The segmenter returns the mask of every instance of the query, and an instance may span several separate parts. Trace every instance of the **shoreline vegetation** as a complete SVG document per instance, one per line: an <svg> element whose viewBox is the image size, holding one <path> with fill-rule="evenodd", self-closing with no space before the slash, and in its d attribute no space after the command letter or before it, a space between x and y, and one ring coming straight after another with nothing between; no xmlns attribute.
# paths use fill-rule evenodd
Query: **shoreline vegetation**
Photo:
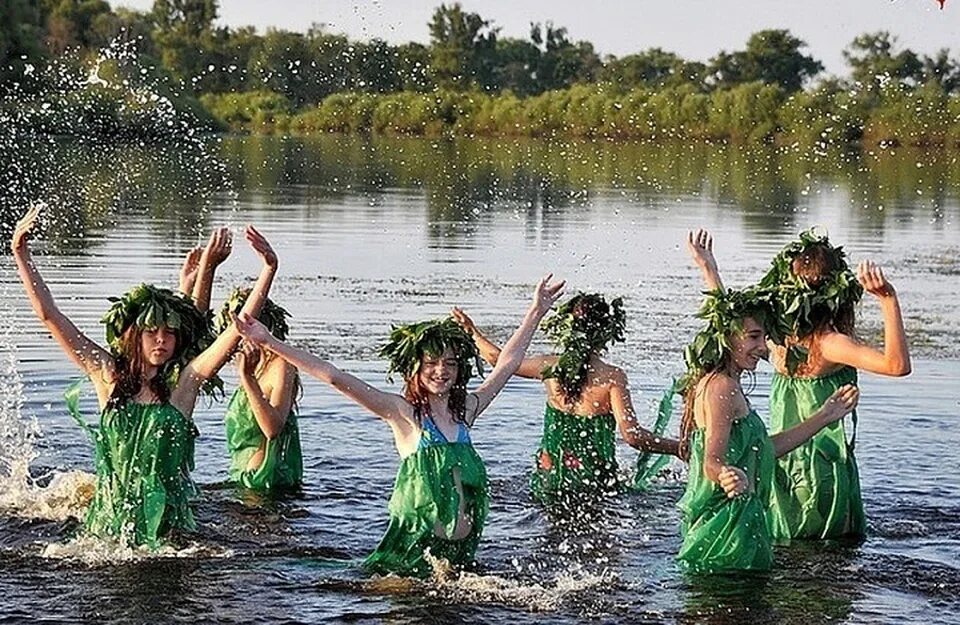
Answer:
<svg viewBox="0 0 960 625"><path fill-rule="evenodd" d="M565 28L532 23L528 39L504 37L494 23L457 5L439 5L429 23L431 42L393 45L380 40L353 41L315 25L305 32L216 27L217 0L156 0L151 12L115 9L102 0L11 0L10 21L0 26L0 115L23 132L94 136L106 142L162 141L169 132L195 131L300 136L340 133L419 137L517 137L770 144L808 149L914 146L960 148L960 62L944 49L930 57L897 47L896 38L885 32L861 34L843 51L851 73L846 77L824 76L823 65L805 52L806 44L784 29L754 32L742 50L720 52L706 62L690 61L656 47L621 57L600 56L589 41L571 41ZM68 73L82 79L65 82Z"/></svg>

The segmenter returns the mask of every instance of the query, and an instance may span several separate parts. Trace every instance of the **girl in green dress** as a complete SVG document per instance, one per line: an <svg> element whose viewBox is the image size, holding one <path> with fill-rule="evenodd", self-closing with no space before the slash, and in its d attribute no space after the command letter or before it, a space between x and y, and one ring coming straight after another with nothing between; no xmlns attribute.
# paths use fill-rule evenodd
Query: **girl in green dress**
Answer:
<svg viewBox="0 0 960 625"><path fill-rule="evenodd" d="M200 352L208 326L190 300L171 291L142 284L115 301L103 319L109 350L101 347L82 333L58 307L31 257L28 241L37 224L41 206L35 206L17 223L11 245L20 276L34 311L67 355L90 379L94 386L101 412L98 428L84 425L94 437L97 480L94 497L85 520L85 530L93 536L114 538L127 545L157 547L171 530L190 530L196 527L189 502L194 490L189 474L193 464L193 447L196 429L190 418L202 383L213 377L228 358L240 336L231 328ZM253 227L248 227L246 238L265 263L245 311L256 315L272 282L278 262L268 242ZM76 394L67 399L76 407Z"/></svg>
<svg viewBox="0 0 960 625"><path fill-rule="evenodd" d="M771 429L777 433L803 422L840 386L857 383L858 369L889 376L905 376L912 370L897 293L880 268L869 262L860 263L855 276L848 266L841 248L832 246L827 238L811 230L805 232L778 255L759 285L773 293L778 327L783 339L770 344L775 370L770 393ZM855 452L857 413L852 414L852 431L848 434L842 421L824 429L812 439L778 461L771 497L771 519L774 538L780 541L799 538L825 539L847 537L859 540L867 533ZM884 346L882 351L860 342L854 330L855 307L864 290L877 298L883 312ZM709 233L702 230L688 237L688 246L710 289L722 286Z"/></svg>
<svg viewBox="0 0 960 625"><path fill-rule="evenodd" d="M237 365L241 384L229 401L225 418L227 444L231 460L229 472L231 481L246 488L263 492L294 489L302 483L303 464L295 400L300 388L299 376L296 368L267 349L259 348L248 342L243 342L239 351ZM258 318L278 341L284 341L289 330L286 320L290 313L267 298ZM236 289L224 304L214 324L217 333L225 331L231 326L231 315L239 313L250 295L250 289Z"/></svg>
<svg viewBox="0 0 960 625"><path fill-rule="evenodd" d="M469 429L518 368L539 321L558 297L564 283L549 284L549 275L538 284L534 298L520 326L507 343L496 366L478 387L468 393L467 386L475 365L479 372L481 363L473 341L451 318L396 327L381 353L391 361L388 375L398 371L404 378L404 395L381 391L324 360L281 342L250 316L242 315L234 322L246 341L270 350L299 369L328 384L390 425L401 461L389 505L390 519L387 531L374 552L365 559L364 566L373 573L428 576L432 569L427 554L458 566L471 563L481 535L488 508L486 468L471 444Z"/></svg>
<svg viewBox="0 0 960 625"><path fill-rule="evenodd" d="M846 385L835 391L811 417L791 429L769 436L760 418L750 405L741 385L742 372L755 370L759 360L768 356L765 326L772 317L769 299L760 291L711 291L698 315L709 322L687 348L685 354L688 371L680 386L684 399L684 413L680 436L680 452L689 461L689 480L681 501L683 542L677 558L690 573L713 573L727 571L761 571L769 569L772 563L771 535L766 510L774 473L775 459L789 452L854 409L860 392L853 385Z"/></svg>
<svg viewBox="0 0 960 625"><path fill-rule="evenodd" d="M640 426L635 415L627 378L622 369L603 361L600 356L610 344L624 341L625 315L621 298L617 298L608 303L602 295L579 293L563 304L542 324L543 328L560 353L524 358L515 375L542 381L547 395L541 444L535 455L531 486L533 497L544 504L568 503L571 498L592 498L617 492L621 486L615 450L615 433L617 429L628 444L645 454L652 453L677 455L677 441L659 437L663 430L653 433ZM493 365L497 364L501 349L480 332L470 317L460 309L454 308L454 317L474 339L484 360Z"/></svg>

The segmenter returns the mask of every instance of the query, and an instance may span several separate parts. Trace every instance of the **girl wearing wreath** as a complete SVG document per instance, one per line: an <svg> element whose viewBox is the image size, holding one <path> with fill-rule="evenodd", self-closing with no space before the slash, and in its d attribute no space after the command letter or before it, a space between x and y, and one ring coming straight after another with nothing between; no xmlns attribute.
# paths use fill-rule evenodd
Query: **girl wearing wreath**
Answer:
<svg viewBox="0 0 960 625"><path fill-rule="evenodd" d="M226 435L230 461L229 475L231 481L246 488L258 491L288 490L298 487L302 482L303 466L295 399L300 389L299 375L295 367L269 350L244 341L239 349L237 366L241 385L231 397L225 414ZM267 298L257 318L278 341L284 341L289 331L286 319L288 312ZM219 312L214 324L217 334L227 331L231 325L231 315L239 314L249 297L252 290L239 288L234 290Z"/></svg>
<svg viewBox="0 0 960 625"><path fill-rule="evenodd" d="M751 407L741 384L742 373L755 370L759 360L768 357L766 329L774 317L769 296L760 290L724 291L720 289L710 292L698 316L708 322L685 351L687 373L678 386L684 398L684 411L680 434L680 454L690 464L687 488L678 505L682 513L682 545L677 557L685 570L697 574L736 570L760 571L769 569L772 563L772 538L766 511L774 476L775 460L801 445L854 409L860 393L854 385L841 386L807 419L770 437L756 411Z"/></svg>
<svg viewBox="0 0 960 625"><path fill-rule="evenodd" d="M109 352L87 337L59 309L31 257L28 241L36 226L41 206L32 207L16 225L11 244L18 271L34 311L67 355L93 381L101 413L98 428L88 426L79 415L75 394L67 399L73 415L93 437L95 445L96 490L85 520L85 530L93 536L114 538L131 545L157 547L169 532L196 528L189 500L195 491L189 476L193 463L194 439L197 434L191 416L201 384L213 377L228 358L240 335L231 329L209 344L207 324L189 298L143 283L114 301L103 320ZM245 309L248 314L257 314L276 273L277 257L267 241L253 228L248 226L246 238L265 263Z"/></svg>
<svg viewBox="0 0 960 625"><path fill-rule="evenodd" d="M328 362L280 341L250 315L242 315L234 322L244 339L276 354L294 366L328 384L390 425L401 461L389 505L390 521L386 532L375 551L366 558L363 565L373 573L428 576L432 568L425 554L462 566L472 562L488 510L487 474L483 463L471 444L470 429L518 368L537 325L562 291L563 283L549 284L550 275L539 282L531 305L517 330L506 344L497 365L478 387L468 393L467 386L475 368L481 372L481 362L473 341L452 318L395 327L380 354L390 359L388 374L399 373L404 379L403 396L381 391Z"/></svg>
<svg viewBox="0 0 960 625"><path fill-rule="evenodd" d="M616 457L615 433L618 428L626 443L642 452L639 468L645 467L651 454L678 454L677 441L660 437L669 417L669 406L660 406L664 415L652 433L640 426L635 415L627 378L622 369L603 361L600 356L610 344L624 341L625 320L622 299L617 298L608 303L601 294L578 293L560 306L541 326L560 353L524 358L515 375L542 381L547 394L542 440L535 456L531 487L534 498L546 505L572 497L597 497L617 492L621 486ZM454 317L474 339L484 360L496 366L502 350L479 331L471 318L461 310L454 308ZM634 480L640 485L646 482L646 475L637 475Z"/></svg>
<svg viewBox="0 0 960 625"><path fill-rule="evenodd" d="M827 237L810 230L801 233L799 239L785 246L759 284L773 294L780 340L770 345L775 369L770 392L771 428L776 433L806 421L829 396L843 385L856 384L859 369L891 377L910 374L911 364L897 292L873 262L860 262L856 274L849 268L842 248L831 245ZM854 411L849 438L842 422L831 425L799 448L780 459L771 496L771 524L775 540L798 538L864 538L867 530L855 452L857 415ZM884 345L882 351L859 341L854 330L855 310L864 290L878 298L883 313ZM702 230L688 236L688 246L710 289L722 287L709 234Z"/></svg>

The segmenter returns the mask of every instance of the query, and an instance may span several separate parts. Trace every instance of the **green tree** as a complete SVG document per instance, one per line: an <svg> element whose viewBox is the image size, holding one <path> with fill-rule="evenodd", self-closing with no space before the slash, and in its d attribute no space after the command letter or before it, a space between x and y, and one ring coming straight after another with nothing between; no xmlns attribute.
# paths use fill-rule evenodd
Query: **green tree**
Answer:
<svg viewBox="0 0 960 625"><path fill-rule="evenodd" d="M217 16L217 0L155 0L151 14L155 24L153 36L163 65L188 86L192 87L202 79L204 72L211 60L211 52L214 47L214 33L213 23Z"/></svg>
<svg viewBox="0 0 960 625"><path fill-rule="evenodd" d="M507 89L520 96L532 95L541 91L538 84L537 75L541 53L540 49L529 41L513 38L501 38L496 41L496 56L495 83L499 89Z"/></svg>
<svg viewBox="0 0 960 625"><path fill-rule="evenodd" d="M756 32L748 39L745 50L732 53L722 52L711 60L711 68L717 86L726 87L749 82L761 82L778 85L788 93L799 91L805 82L823 70L823 65L812 57L805 55L800 50L807 46L803 41L793 36L786 30L775 29Z"/></svg>
<svg viewBox="0 0 960 625"><path fill-rule="evenodd" d="M541 91L565 88L579 82L593 82L600 72L601 62L591 43L583 41L574 44L568 39L566 28L554 26L550 21L544 27L537 23L531 25L530 39L541 51L540 61L537 71L537 81Z"/></svg>
<svg viewBox="0 0 960 625"><path fill-rule="evenodd" d="M940 49L935 56L924 56L922 62L922 82L927 83L934 82L938 84L945 93L950 94L960 90L960 65L949 56L949 49Z"/></svg>
<svg viewBox="0 0 960 625"><path fill-rule="evenodd" d="M668 84L682 67L684 63L683 59L674 53L665 51L660 48L652 48L642 52L625 56L621 58L609 57L602 69L600 75L601 80L612 82L624 88L632 88L639 85L659 87Z"/></svg>
<svg viewBox="0 0 960 625"><path fill-rule="evenodd" d="M429 25L431 37L431 72L435 81L441 86L447 87L464 88L476 85L486 89L495 87L494 65L496 56L496 44L498 29L492 28L491 22L474 13L465 12L458 2L449 7L443 4L435 10Z"/></svg>
<svg viewBox="0 0 960 625"><path fill-rule="evenodd" d="M4 91L11 81L18 81L23 76L26 64L38 64L43 58L43 50L39 42L41 29L40 25L41 15L35 2L28 0L5 0L0 6L0 91Z"/></svg>
<svg viewBox="0 0 960 625"><path fill-rule="evenodd" d="M891 36L889 32L879 31L880 32L862 34L855 38L843 52L844 57L851 68L851 76L853 80L868 88L880 87L890 79L901 83L916 84L921 81L923 64L914 52L907 50L896 52L896 37Z"/></svg>

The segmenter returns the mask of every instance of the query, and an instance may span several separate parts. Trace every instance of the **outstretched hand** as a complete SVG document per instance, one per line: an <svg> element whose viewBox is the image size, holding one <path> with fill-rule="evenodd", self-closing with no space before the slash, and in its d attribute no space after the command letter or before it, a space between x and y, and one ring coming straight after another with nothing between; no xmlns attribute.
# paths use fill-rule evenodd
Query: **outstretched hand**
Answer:
<svg viewBox="0 0 960 625"><path fill-rule="evenodd" d="M892 297L895 293L895 289L884 276L882 268L871 261L863 261L859 263L857 270L857 277L865 291L879 298Z"/></svg>
<svg viewBox="0 0 960 625"><path fill-rule="evenodd" d="M15 227L11 242L11 249L15 252L23 252L26 248L26 244L30 237L35 231L39 216L42 209L45 208L45 204L41 202L36 202L30 207L26 213L17 223Z"/></svg>
<svg viewBox="0 0 960 625"><path fill-rule="evenodd" d="M453 318L463 329L466 333L472 336L476 334L477 330L476 326L472 319L461 309L458 307L454 307L451 312Z"/></svg>
<svg viewBox="0 0 960 625"><path fill-rule="evenodd" d="M718 476L719 482L728 498L734 498L740 495L750 492L751 488L748 477L744 471L740 468L726 465L722 468Z"/></svg>
<svg viewBox="0 0 960 625"><path fill-rule="evenodd" d="M687 249L695 263L700 267L715 272L717 271L717 264L713 252L713 242L712 235L706 229L699 229L695 232L689 230L687 240Z"/></svg>
<svg viewBox="0 0 960 625"><path fill-rule="evenodd" d="M271 267L276 267L278 263L278 257L267 239L252 225L248 225L245 231L245 237L253 249L262 259L265 264Z"/></svg>
<svg viewBox="0 0 960 625"><path fill-rule="evenodd" d="M203 252L206 256L209 262L216 266L222 263L228 258L232 251L232 233L228 227L221 227L216 229L212 232Z"/></svg>
<svg viewBox="0 0 960 625"><path fill-rule="evenodd" d="M563 289L565 285L565 281L556 282L551 284L550 281L553 277L552 272L540 280L535 291L532 307L541 317L546 314L563 293Z"/></svg>
<svg viewBox="0 0 960 625"><path fill-rule="evenodd" d="M265 326L255 318L241 311L240 316L232 312L230 314L235 328L244 340L256 346L262 346L269 342L272 336Z"/></svg>
<svg viewBox="0 0 960 625"><path fill-rule="evenodd" d="M840 420L855 409L858 403L860 394L859 390L855 385L847 384L837 389L824 403L821 410L824 417L828 423L833 423Z"/></svg>

